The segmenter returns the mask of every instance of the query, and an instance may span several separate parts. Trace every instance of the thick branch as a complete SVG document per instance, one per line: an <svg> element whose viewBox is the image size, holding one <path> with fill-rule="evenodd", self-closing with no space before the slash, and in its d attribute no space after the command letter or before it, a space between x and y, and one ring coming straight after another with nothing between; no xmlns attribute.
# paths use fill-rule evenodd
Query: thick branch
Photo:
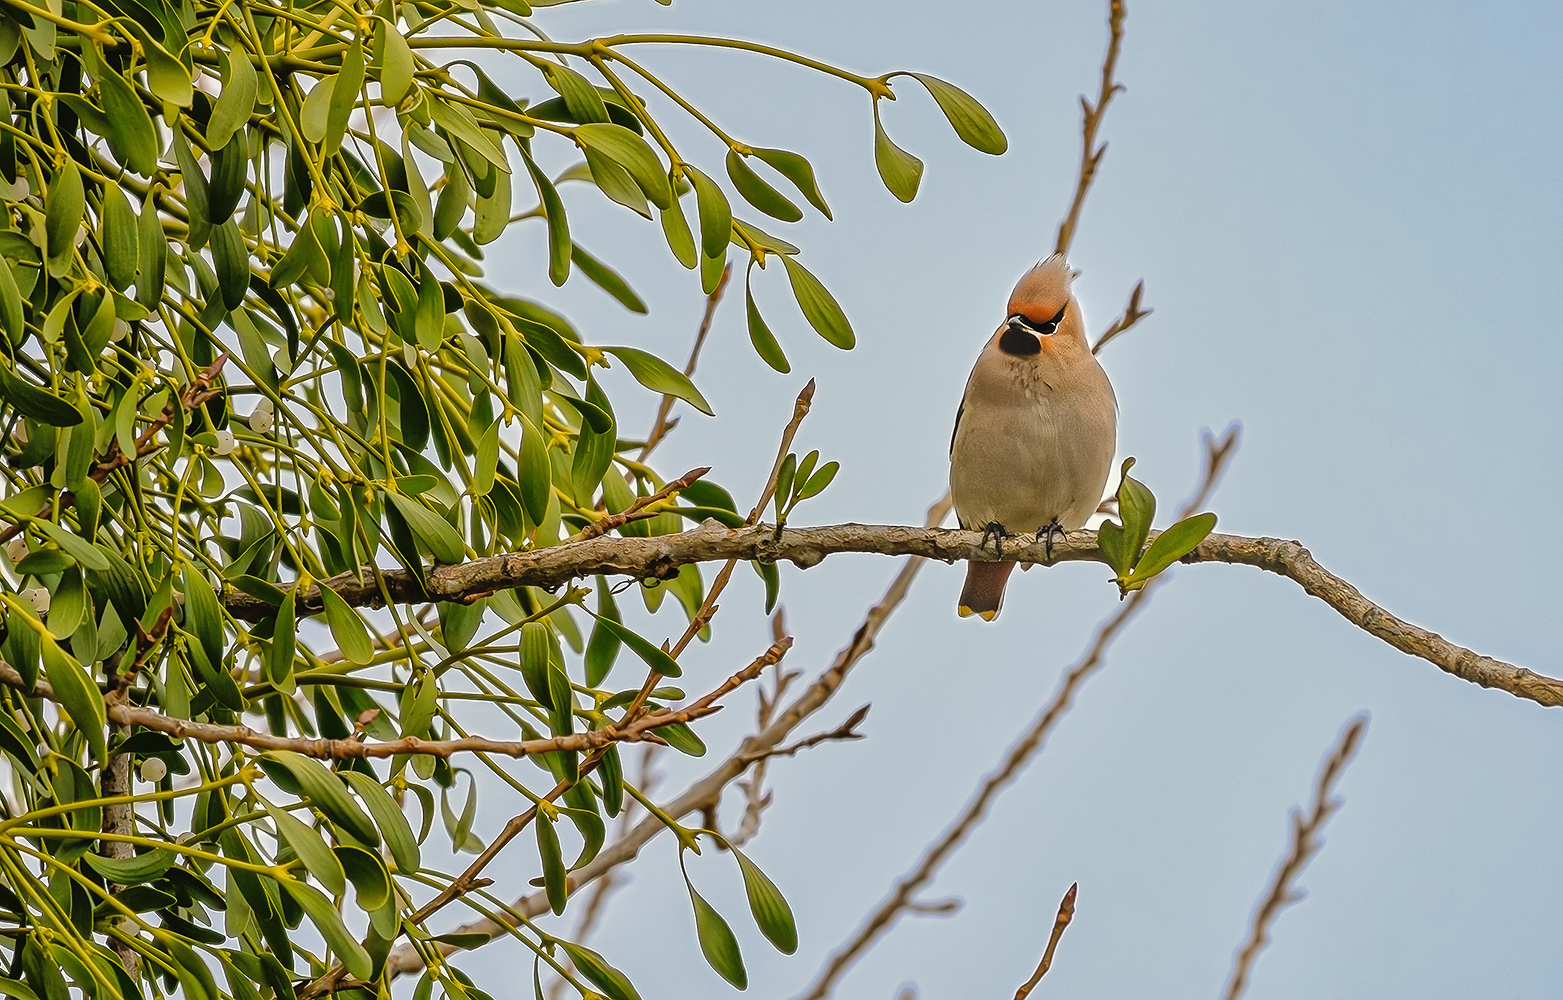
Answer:
<svg viewBox="0 0 1563 1000"><path fill-rule="evenodd" d="M895 556L914 555L950 562L961 560L1047 562L1044 544L1027 536L1009 539L998 556L976 531L851 523L809 528L784 528L779 534L766 524L731 530L710 519L692 531L648 538L607 537L429 569L427 593L404 570L384 573L388 590L397 601L461 601L469 596L528 585L554 588L572 579L603 573L643 578L669 578L682 564L729 559L788 561L807 569L831 554L855 552ZM1212 533L1184 562L1245 564L1287 577L1364 631L1459 678L1548 706L1563 705L1563 682L1470 650L1399 618L1365 598L1355 586L1323 568L1299 541ZM1101 561L1094 531L1077 531L1053 545L1053 561ZM349 574L326 581L351 605L375 605L380 595L372 582L360 583ZM260 620L276 612L271 605L235 591L226 597L229 611L241 619ZM300 615L321 610L317 587L300 599Z"/></svg>

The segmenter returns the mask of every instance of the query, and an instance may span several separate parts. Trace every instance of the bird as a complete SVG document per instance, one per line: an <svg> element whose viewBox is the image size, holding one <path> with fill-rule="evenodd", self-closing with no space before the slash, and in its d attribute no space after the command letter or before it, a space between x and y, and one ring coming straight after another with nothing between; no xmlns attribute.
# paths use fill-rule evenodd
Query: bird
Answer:
<svg viewBox="0 0 1563 1000"><path fill-rule="evenodd" d="M1001 553L1003 538L1034 531L1039 539L1045 532L1050 552L1054 534L1082 528L1100 504L1116 450L1117 402L1111 383L1088 345L1080 305L1070 289L1075 275L1063 254L1054 254L1025 272L1009 297L1004 321L981 350L969 377L957 415L950 448L950 492L961 528L983 531ZM959 615L992 621L1000 611L1005 585L1016 563L971 560L958 604Z"/></svg>

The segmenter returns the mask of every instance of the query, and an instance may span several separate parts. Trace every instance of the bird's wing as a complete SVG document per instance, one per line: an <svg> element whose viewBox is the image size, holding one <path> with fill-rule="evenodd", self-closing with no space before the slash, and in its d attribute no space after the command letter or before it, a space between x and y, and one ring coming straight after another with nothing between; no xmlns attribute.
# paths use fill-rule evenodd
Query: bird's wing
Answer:
<svg viewBox="0 0 1563 1000"><path fill-rule="evenodd" d="M952 434L950 448L950 453L953 458L953 448L960 421L964 411L964 399L958 409Z"/></svg>

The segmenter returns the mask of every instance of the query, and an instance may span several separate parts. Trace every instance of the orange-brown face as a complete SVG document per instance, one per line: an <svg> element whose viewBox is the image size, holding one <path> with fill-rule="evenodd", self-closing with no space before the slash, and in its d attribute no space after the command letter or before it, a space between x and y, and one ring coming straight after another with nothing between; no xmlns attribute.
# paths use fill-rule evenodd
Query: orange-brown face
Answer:
<svg viewBox="0 0 1563 1000"><path fill-rule="evenodd" d="M1070 285L1073 275L1062 255L1054 255L1029 270L1018 282L1008 301L1005 325L1000 329L999 348L1011 356L1050 355L1069 349L1065 343L1079 326L1079 315L1070 315L1079 308L1071 298Z"/></svg>

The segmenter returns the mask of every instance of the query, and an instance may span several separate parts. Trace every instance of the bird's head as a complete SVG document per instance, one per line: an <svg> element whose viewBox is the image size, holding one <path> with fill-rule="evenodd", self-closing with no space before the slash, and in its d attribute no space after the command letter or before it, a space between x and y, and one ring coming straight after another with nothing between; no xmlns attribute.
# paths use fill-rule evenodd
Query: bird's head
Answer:
<svg viewBox="0 0 1563 1000"><path fill-rule="evenodd" d="M1071 354L1082 348L1087 349L1079 306L1071 292L1071 283L1075 275L1062 254L1054 254L1027 271L1017 284L1008 301L1005 323L999 333L999 347L1005 353L1017 356Z"/></svg>

